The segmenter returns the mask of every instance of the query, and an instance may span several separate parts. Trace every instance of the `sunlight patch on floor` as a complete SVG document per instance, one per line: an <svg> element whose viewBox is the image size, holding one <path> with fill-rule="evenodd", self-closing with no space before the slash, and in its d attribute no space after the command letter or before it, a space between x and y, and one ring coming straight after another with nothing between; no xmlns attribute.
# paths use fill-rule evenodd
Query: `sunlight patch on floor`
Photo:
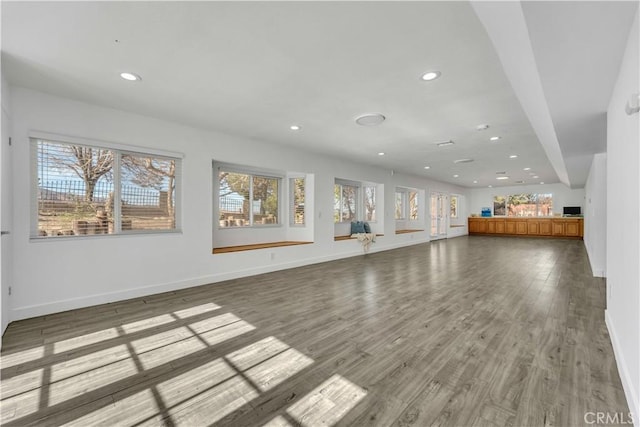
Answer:
<svg viewBox="0 0 640 427"><path fill-rule="evenodd" d="M75 336L71 338L53 343L54 349L54 353L56 354L76 349L82 347L84 347L110 339L117 338L119 334L115 327L91 333Z"/></svg>
<svg viewBox="0 0 640 427"><path fill-rule="evenodd" d="M334 375L306 395L288 408L286 412L293 418L304 426L316 426L320 425L327 426L333 425L339 421L343 416L360 402L367 394L365 390L337 374Z"/></svg>
<svg viewBox="0 0 640 427"><path fill-rule="evenodd" d="M160 315L128 323L121 326L124 331L128 334L140 331L158 326L176 321L174 317L168 314Z"/></svg>
<svg viewBox="0 0 640 427"><path fill-rule="evenodd" d="M3 370L14 366L36 360L42 358L44 355L44 346L40 345L26 350L13 352L8 351L2 355L1 366Z"/></svg>
<svg viewBox="0 0 640 427"><path fill-rule="evenodd" d="M172 313L178 317L178 318L183 319L204 313L216 310L220 308L220 306L216 304L212 303L208 303L200 305L191 307L181 310L175 311Z"/></svg>

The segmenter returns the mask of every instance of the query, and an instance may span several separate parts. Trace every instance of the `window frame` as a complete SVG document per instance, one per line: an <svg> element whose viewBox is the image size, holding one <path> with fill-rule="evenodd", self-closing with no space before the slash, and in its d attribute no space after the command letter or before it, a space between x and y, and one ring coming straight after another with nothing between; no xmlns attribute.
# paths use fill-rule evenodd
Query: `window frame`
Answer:
<svg viewBox="0 0 640 427"><path fill-rule="evenodd" d="M406 190L402 189L396 188L394 195L394 219L397 221L407 221L407 194ZM400 217L396 216L398 215L397 203L399 199L400 203ZM400 196L400 199L397 197Z"/></svg>
<svg viewBox="0 0 640 427"><path fill-rule="evenodd" d="M553 217L553 193L520 193L516 194L494 194L492 201L492 212L493 216L508 218L525 218L529 217L532 218L536 217L543 218L548 218ZM514 196L520 194L526 194L530 196L534 196L536 201L535 214L534 216L510 216L508 206L509 208L509 200ZM551 202L550 214L543 216L539 215L541 203L540 202L541 196L547 196L550 198ZM495 203L497 197L504 197L504 207L505 211L504 215L495 215Z"/></svg>
<svg viewBox="0 0 640 427"><path fill-rule="evenodd" d="M342 224L349 223L360 220L363 202L363 198L361 194L362 188L362 183L340 179L336 178L334 182L334 201L333 205L334 224ZM345 186L351 187L355 188L355 194L354 198L355 204L355 211L352 219L348 220L342 220L343 204L343 187ZM339 220L336 222L335 215L336 210L335 189L336 186L340 186L340 199L338 207L339 216Z"/></svg>
<svg viewBox="0 0 640 427"><path fill-rule="evenodd" d="M307 211L307 205L306 201L307 197L307 181L306 176L301 175L299 176L290 176L288 181L289 187L289 212L290 218L289 223L290 227L306 227ZM296 187L295 180L303 180L303 192L304 196L303 211L302 213L303 219L302 223L296 223L296 212L295 193Z"/></svg>
<svg viewBox="0 0 640 427"><path fill-rule="evenodd" d="M460 196L457 194L452 194L451 193L449 202L450 208L450 218L453 219L457 219L459 218L460 200ZM453 203L453 200L455 200L455 207L456 205L455 211L455 215L453 215L451 207Z"/></svg>
<svg viewBox="0 0 640 427"><path fill-rule="evenodd" d="M127 145L84 138L57 135L44 132L30 132L28 136L29 140L30 160L30 186L30 229L29 240L34 242L107 238L117 236L146 235L182 233L182 175L184 154L180 153ZM113 233L90 234L55 236L39 236L39 210L38 195L39 191L38 172L38 142L70 146L76 146L113 151L114 156L112 168L113 180L113 198L114 202L113 215ZM152 229L122 230L121 193L122 155L129 155L143 157L151 157L166 160L176 160L176 175L174 179L174 203L175 227L171 229Z"/></svg>
<svg viewBox="0 0 640 427"><path fill-rule="evenodd" d="M249 218L250 224L244 226L224 227L220 226L219 220L217 220L217 230L236 230L256 228L258 229L284 227L285 222L282 218L283 208L283 201L285 175L277 172L264 169L255 169L251 167L213 162L214 164L213 172L214 176L214 219L220 217L220 173L222 172L249 175ZM253 218L253 210L252 206L253 198L253 180L255 177L271 179L276 179L278 183L278 188L277 192L278 198L276 219L277 217L277 223L273 224L255 224Z"/></svg>
<svg viewBox="0 0 640 427"><path fill-rule="evenodd" d="M369 223L377 223L377 196L378 188L376 184L368 183L362 183L362 220ZM374 206L373 213L374 216L372 220L367 219L368 212L366 207L367 205L367 189L373 189L373 208Z"/></svg>

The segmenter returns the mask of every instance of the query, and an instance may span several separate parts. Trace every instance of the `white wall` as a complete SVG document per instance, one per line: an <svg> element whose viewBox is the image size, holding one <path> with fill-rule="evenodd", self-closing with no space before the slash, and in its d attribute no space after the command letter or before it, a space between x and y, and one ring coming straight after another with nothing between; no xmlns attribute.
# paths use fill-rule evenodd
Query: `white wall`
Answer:
<svg viewBox="0 0 640 427"><path fill-rule="evenodd" d="M585 206L585 193L584 189L572 189L561 183L556 184L532 185L522 185L505 187L489 188L480 188L468 190L469 196L469 201L468 212L480 214L482 207L489 207L493 210L493 200L494 196L502 196L512 194L535 193L551 193L553 196L553 211L556 213L562 213L563 206L581 206L583 213Z"/></svg>
<svg viewBox="0 0 640 427"><path fill-rule="evenodd" d="M606 265L608 296L606 318L618 366L628 403L633 412L636 425L640 422L640 248L640 113L628 116L624 110L627 100L640 92L640 53L639 11L631 30L618 78L610 102L607 115L607 248Z"/></svg>
<svg viewBox="0 0 640 427"><path fill-rule="evenodd" d="M12 94L14 157L13 185L14 191L14 280L11 310L11 320L238 277L361 254L363 249L356 240L334 242L333 191L335 177L357 181L376 182L384 185L384 199L389 201L396 186L467 194L463 188L427 180L416 176L392 175L390 171L275 145L188 127L159 120L64 99L25 89L13 87ZM60 240L31 241L29 219L31 180L29 169L29 131L38 131L183 153L182 214L183 232L155 235L105 236ZM263 166L275 170L306 172L314 175L314 209L308 214L313 216L314 244L226 254L212 255L212 159L229 163ZM372 247L372 252L428 241L428 232L396 235L394 220L386 220L383 234ZM393 219L393 205L388 203L377 212Z"/></svg>
<svg viewBox="0 0 640 427"><path fill-rule="evenodd" d="M11 148L8 143L11 126L10 91L9 86L2 75L0 93L1 105L0 165L0 230L12 232L12 169ZM3 334L9 322L9 289L12 283L12 234L6 234L1 237L0 250L0 306L1 330Z"/></svg>
<svg viewBox="0 0 640 427"><path fill-rule="evenodd" d="M597 277L605 277L606 257L606 211L607 207L606 188L606 153L599 153L594 156L585 186L584 235L584 242L589 258L593 275Z"/></svg>

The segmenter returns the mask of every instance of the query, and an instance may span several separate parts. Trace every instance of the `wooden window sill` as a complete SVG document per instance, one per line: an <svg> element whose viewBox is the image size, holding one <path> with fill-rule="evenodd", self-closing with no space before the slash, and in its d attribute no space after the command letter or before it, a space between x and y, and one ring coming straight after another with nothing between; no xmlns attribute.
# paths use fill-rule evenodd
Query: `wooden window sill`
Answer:
<svg viewBox="0 0 640 427"><path fill-rule="evenodd" d="M334 241L342 241L347 240L356 239L356 237L351 237L351 235L341 235L339 236L334 236ZM384 236L384 234L376 234L376 237L380 237Z"/></svg>
<svg viewBox="0 0 640 427"><path fill-rule="evenodd" d="M228 253L254 250L279 247L302 245L307 244L311 244L314 242L304 241L278 241L280 242L275 242L255 244L232 246L216 248L213 248L212 253L215 254Z"/></svg>
<svg viewBox="0 0 640 427"><path fill-rule="evenodd" d="M419 232L426 231L423 229L403 229L399 230L397 230L396 229L395 234L403 234Z"/></svg>

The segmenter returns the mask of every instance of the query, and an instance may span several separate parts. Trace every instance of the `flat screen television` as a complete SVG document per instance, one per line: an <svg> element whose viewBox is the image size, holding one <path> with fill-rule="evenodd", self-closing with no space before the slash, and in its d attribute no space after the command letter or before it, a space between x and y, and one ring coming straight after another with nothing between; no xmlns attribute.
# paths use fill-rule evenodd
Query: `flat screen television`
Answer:
<svg viewBox="0 0 640 427"><path fill-rule="evenodd" d="M581 208L580 206L574 207L565 207L567 206L563 207L563 215L581 215Z"/></svg>

